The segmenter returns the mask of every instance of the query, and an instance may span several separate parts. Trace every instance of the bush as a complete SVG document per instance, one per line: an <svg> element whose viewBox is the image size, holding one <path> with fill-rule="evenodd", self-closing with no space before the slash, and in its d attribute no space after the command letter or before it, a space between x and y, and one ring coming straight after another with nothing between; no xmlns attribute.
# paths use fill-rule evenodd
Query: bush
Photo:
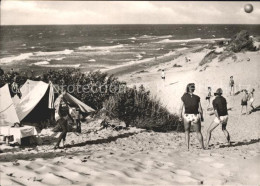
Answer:
<svg viewBox="0 0 260 186"><path fill-rule="evenodd" d="M232 52L228 51L223 52L221 55L220 55L218 59L219 59L219 62L221 62L230 57L232 57L232 58L235 62L237 59L237 57L234 52L230 51Z"/></svg>
<svg viewBox="0 0 260 186"><path fill-rule="evenodd" d="M150 130L158 131L163 132L175 130L177 129L178 122L178 118L176 115L170 114L166 108L162 106L159 100L150 96L150 92L145 90L145 88L141 85L138 90L135 88L127 88L125 92L116 94L110 97L104 103L104 109L106 110L106 114L111 118L118 118L126 123L126 126L130 126L129 125Z"/></svg>
<svg viewBox="0 0 260 186"><path fill-rule="evenodd" d="M213 49L212 51L211 51L207 54L205 56L199 64L199 66L203 66L205 64L212 62L213 59L217 57L217 55Z"/></svg>
<svg viewBox="0 0 260 186"><path fill-rule="evenodd" d="M119 119L125 122L127 126L133 126L150 130L160 131L164 132L169 131L176 130L178 123L178 118L176 115L170 114L166 108L161 105L160 101L150 96L150 92L145 90L144 86L140 86L139 89L126 87L126 83L120 81L115 77L99 71L93 72L86 74L81 73L79 70L73 69L66 69L62 70L50 70L38 77L30 76L29 78L26 74L20 75L17 72L16 75L7 73L1 76L1 84L12 83L14 79L14 76L19 77L15 80L20 86L24 84L27 79L43 81L47 83L50 81L55 85L62 86L70 91L69 86L78 88L71 92L70 93L77 98L88 105L97 110L105 110L105 114L112 119ZM90 89L97 87L98 91L85 90L87 86ZM113 87L113 91L107 89L106 87Z"/></svg>
<svg viewBox="0 0 260 186"><path fill-rule="evenodd" d="M47 82L52 81L53 84L56 84L61 86L67 90L74 96L88 105L97 110L101 109L104 101L109 98L109 96L114 94L119 91L120 91L120 87L125 87L125 82L119 82L117 78L112 75L109 75L105 73L101 73L100 71L91 72L87 74L82 74L79 70L73 69L67 69L60 71L49 71L43 75L43 81ZM109 90L113 88L112 92Z"/></svg>
<svg viewBox="0 0 260 186"><path fill-rule="evenodd" d="M236 53L241 51L244 50L255 51L256 49L256 48L253 43L253 40L250 36L247 30L242 30L233 37L227 48L227 50L232 51Z"/></svg>

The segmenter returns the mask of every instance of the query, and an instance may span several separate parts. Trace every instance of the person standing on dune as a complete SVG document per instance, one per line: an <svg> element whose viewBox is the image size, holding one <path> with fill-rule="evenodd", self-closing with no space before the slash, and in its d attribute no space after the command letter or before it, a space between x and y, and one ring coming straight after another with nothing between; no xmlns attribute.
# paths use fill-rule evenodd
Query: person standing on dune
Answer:
<svg viewBox="0 0 260 186"><path fill-rule="evenodd" d="M255 89L253 88L252 88L249 94L249 100L250 106L252 109L250 112L250 113L254 111L255 109L254 105L253 107L254 97L254 93Z"/></svg>
<svg viewBox="0 0 260 186"><path fill-rule="evenodd" d="M234 95L234 83L235 85L234 80L232 75L230 78L229 84L230 88L230 95Z"/></svg>
<svg viewBox="0 0 260 186"><path fill-rule="evenodd" d="M190 136L190 128L192 124L197 134L198 139L202 149L204 149L203 138L201 131L201 121L204 121L203 116L203 112L200 101L200 97L194 94L195 88L195 84L193 83L189 83L186 88L186 92L181 98L182 101L179 113L180 121L184 120L185 135L185 139L188 150L189 150Z"/></svg>
<svg viewBox="0 0 260 186"><path fill-rule="evenodd" d="M244 94L241 100L241 115L243 115L243 108L246 107L246 114L248 114L248 110L247 107L248 103L247 103L249 99L248 91L247 90L243 90Z"/></svg>
<svg viewBox="0 0 260 186"><path fill-rule="evenodd" d="M208 100L208 104L207 109L209 109L210 105L210 100L212 96L211 93L211 87L208 87L208 95L206 97L207 102Z"/></svg>
<svg viewBox="0 0 260 186"><path fill-rule="evenodd" d="M59 146L62 139L63 141L63 148L65 147L65 143L66 137L68 130L68 124L67 117L69 114L69 109L66 103L62 100L60 104L59 113L60 119L57 120L57 124L59 125L62 130L62 132L59 137L57 142L54 148L55 149L59 148Z"/></svg>
<svg viewBox="0 0 260 186"><path fill-rule="evenodd" d="M213 105L215 116L216 116L214 120L210 125L207 131L206 144L206 149L208 149L209 143L211 136L212 131L220 124L222 125L222 130L226 138L229 145L230 145L230 136L227 130L226 129L228 118L227 106L227 102L225 98L222 96L223 92L221 88L220 88L216 90L217 91L213 94L217 97L213 100Z"/></svg>
<svg viewBox="0 0 260 186"><path fill-rule="evenodd" d="M163 68L161 75L162 80L165 81L165 72Z"/></svg>

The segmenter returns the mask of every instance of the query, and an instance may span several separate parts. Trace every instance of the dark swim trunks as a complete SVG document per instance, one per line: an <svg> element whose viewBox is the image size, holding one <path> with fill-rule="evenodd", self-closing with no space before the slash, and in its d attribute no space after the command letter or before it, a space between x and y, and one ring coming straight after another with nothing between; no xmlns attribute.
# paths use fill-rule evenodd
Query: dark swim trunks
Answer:
<svg viewBox="0 0 260 186"><path fill-rule="evenodd" d="M247 101L245 101L241 100L241 105L243 106L247 106Z"/></svg>

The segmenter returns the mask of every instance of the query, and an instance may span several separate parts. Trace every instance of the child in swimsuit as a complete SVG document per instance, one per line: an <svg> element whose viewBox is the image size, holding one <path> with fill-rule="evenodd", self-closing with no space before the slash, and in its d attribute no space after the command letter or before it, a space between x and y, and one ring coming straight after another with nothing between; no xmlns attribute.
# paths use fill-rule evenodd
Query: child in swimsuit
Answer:
<svg viewBox="0 0 260 186"><path fill-rule="evenodd" d="M255 110L253 109L255 109L253 105L254 99L254 93L255 89L253 88L252 88L249 94L249 99L250 107L252 108L251 112Z"/></svg>
<svg viewBox="0 0 260 186"><path fill-rule="evenodd" d="M208 87L208 95L206 96L206 100L208 100L208 104L207 109L209 108L210 104L210 98L212 97L211 92L211 87Z"/></svg>
<svg viewBox="0 0 260 186"><path fill-rule="evenodd" d="M248 98L249 98L247 90L243 90L244 94L241 100L241 114L243 114L243 108L246 107L246 114L248 114L247 110L247 106Z"/></svg>

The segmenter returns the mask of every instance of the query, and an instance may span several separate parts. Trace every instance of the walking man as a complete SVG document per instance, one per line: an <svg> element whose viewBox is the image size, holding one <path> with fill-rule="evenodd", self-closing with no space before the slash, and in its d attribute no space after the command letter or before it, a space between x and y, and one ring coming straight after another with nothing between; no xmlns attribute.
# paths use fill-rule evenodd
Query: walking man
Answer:
<svg viewBox="0 0 260 186"><path fill-rule="evenodd" d="M223 92L221 88L220 88L215 91L217 92L213 94L217 97L213 100L213 105L215 116L216 116L214 120L210 125L207 131L206 144L206 148L210 147L209 146L209 142L211 137L211 134L216 127L220 124L221 124L222 128L222 130L226 138L229 145L231 144L230 141L230 136L227 130L226 129L228 118L227 106L227 102L225 98L222 96Z"/></svg>

